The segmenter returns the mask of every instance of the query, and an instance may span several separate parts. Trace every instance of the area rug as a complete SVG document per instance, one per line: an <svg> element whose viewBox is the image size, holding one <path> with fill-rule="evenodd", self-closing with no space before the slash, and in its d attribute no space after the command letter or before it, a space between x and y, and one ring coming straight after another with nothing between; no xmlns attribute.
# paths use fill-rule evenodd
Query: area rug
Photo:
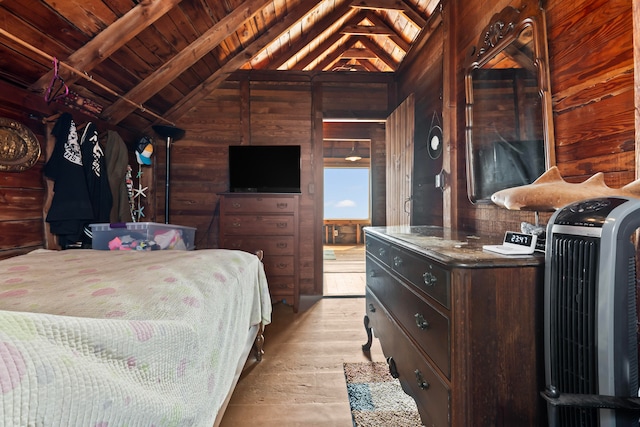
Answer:
<svg viewBox="0 0 640 427"><path fill-rule="evenodd" d="M336 260L336 256L335 253L333 249L324 249L323 252L323 259L326 260Z"/></svg>
<svg viewBox="0 0 640 427"><path fill-rule="evenodd" d="M344 363L344 371L354 427L379 427L383 426L404 427L422 427L418 411L414 400L402 390L400 383L389 374L388 365L384 362L365 362L361 363Z"/></svg>

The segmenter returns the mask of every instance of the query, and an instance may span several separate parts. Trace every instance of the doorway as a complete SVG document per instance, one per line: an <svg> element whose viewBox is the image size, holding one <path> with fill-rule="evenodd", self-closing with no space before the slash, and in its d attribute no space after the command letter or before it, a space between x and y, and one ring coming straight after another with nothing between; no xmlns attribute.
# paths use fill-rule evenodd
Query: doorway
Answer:
<svg viewBox="0 0 640 427"><path fill-rule="evenodd" d="M365 275L365 259L363 227L370 225L371 200L370 151L368 142L346 141L339 145L334 140L332 144L325 144L324 158L323 255L323 295L332 297L345 296L364 296L366 284Z"/></svg>

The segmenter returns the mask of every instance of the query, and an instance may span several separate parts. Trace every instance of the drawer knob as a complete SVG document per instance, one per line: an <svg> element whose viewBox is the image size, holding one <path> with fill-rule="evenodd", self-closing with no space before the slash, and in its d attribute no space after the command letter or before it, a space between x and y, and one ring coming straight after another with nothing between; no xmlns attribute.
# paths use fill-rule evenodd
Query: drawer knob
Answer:
<svg viewBox="0 0 640 427"><path fill-rule="evenodd" d="M384 248L380 248L378 252L380 257L384 257L386 254L386 252Z"/></svg>
<svg viewBox="0 0 640 427"><path fill-rule="evenodd" d="M374 313L376 312L376 308L375 307L371 302L368 307L370 312Z"/></svg>
<svg viewBox="0 0 640 427"><path fill-rule="evenodd" d="M241 204L237 202L233 202L232 205L232 207L237 209L241 207Z"/></svg>
<svg viewBox="0 0 640 427"><path fill-rule="evenodd" d="M423 278L424 282L427 286L432 286L436 284L437 283L437 279L436 275L430 272L426 272L423 274Z"/></svg>
<svg viewBox="0 0 640 427"><path fill-rule="evenodd" d="M403 261L401 257L397 256L395 257L394 258L394 266L397 267L401 267L403 263Z"/></svg>
<svg viewBox="0 0 640 427"><path fill-rule="evenodd" d="M287 248L288 244L284 242L280 242L276 244L276 247L280 249L282 249Z"/></svg>
<svg viewBox="0 0 640 427"><path fill-rule="evenodd" d="M417 327L421 329L421 330L425 330L429 328L429 324L426 320L422 314L416 313L414 317L415 317Z"/></svg>
<svg viewBox="0 0 640 427"><path fill-rule="evenodd" d="M283 229L287 228L288 224L287 222L280 222L276 224L277 228Z"/></svg>
<svg viewBox="0 0 640 427"><path fill-rule="evenodd" d="M239 222L232 222L231 226L235 228L241 227L241 223Z"/></svg>
<svg viewBox="0 0 640 427"><path fill-rule="evenodd" d="M430 385L429 384L424 378L420 370L416 369L414 373L415 373L416 380L419 387L420 388L424 390L428 389Z"/></svg>
<svg viewBox="0 0 640 427"><path fill-rule="evenodd" d="M288 204L283 202L279 203L276 204L278 205L276 205L278 209L286 209L288 206Z"/></svg>

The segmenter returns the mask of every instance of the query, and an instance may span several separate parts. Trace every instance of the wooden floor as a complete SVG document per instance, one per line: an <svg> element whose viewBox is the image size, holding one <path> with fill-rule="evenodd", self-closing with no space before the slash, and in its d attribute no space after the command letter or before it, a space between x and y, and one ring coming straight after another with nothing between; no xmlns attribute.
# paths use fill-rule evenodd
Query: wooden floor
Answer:
<svg viewBox="0 0 640 427"><path fill-rule="evenodd" d="M369 361L360 346L367 341L363 324L365 298L332 298L312 299L302 296L299 312L294 314L291 307L278 303L274 306L272 321L265 329L265 354L263 360L258 363L251 359L238 383L220 427L242 426L281 427L285 426L350 427L352 423L343 370L343 362ZM371 350L371 361L385 361L378 341L374 339L374 344Z"/></svg>
<svg viewBox="0 0 640 427"><path fill-rule="evenodd" d="M323 290L324 296L364 296L366 283L365 280L365 251L363 243L356 245L326 245L323 247L325 251L331 251L335 255L335 259L324 259L323 264L324 277Z"/></svg>

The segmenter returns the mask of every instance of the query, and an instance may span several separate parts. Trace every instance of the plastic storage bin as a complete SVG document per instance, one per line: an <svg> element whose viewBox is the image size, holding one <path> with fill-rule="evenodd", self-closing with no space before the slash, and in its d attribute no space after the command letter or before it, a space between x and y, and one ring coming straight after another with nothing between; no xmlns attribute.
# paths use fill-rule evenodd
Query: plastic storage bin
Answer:
<svg viewBox="0 0 640 427"><path fill-rule="evenodd" d="M159 250L170 249L191 250L195 249L195 228L170 224L165 224L149 222L127 222L129 223L112 224L104 223L90 224L92 232L92 249L103 250Z"/></svg>

